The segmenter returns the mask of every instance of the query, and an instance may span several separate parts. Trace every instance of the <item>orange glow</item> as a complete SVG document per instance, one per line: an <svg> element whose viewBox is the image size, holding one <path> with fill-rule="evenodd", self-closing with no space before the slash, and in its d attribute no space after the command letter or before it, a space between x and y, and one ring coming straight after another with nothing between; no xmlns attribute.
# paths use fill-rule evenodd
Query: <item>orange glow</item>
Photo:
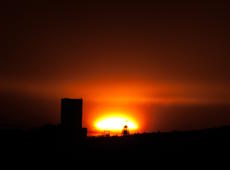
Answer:
<svg viewBox="0 0 230 170"><path fill-rule="evenodd" d="M95 122L95 126L97 130L102 131L119 132L121 132L124 126L127 125L131 133L138 129L138 125L137 125L136 121L135 121L130 117L123 115L119 113L108 113L107 116L105 116L99 119Z"/></svg>

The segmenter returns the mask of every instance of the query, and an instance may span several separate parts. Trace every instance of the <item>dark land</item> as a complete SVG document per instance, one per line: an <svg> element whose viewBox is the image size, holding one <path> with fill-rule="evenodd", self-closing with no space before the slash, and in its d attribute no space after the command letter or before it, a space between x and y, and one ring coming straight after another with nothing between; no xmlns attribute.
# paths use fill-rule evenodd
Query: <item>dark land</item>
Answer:
<svg viewBox="0 0 230 170"><path fill-rule="evenodd" d="M152 160L161 159L165 160L172 159L177 159L181 158L186 159L209 159L213 160L217 158L225 157L230 152L230 126L191 131L146 133L125 136L103 137L88 137L76 138L70 134L64 134L59 126L50 125L42 127L28 130L10 129L0 129L0 143L1 157L5 160L54 160L58 161L71 160L78 160L82 159L87 160L111 160L122 159L126 160L128 159L143 160L154 159Z"/></svg>

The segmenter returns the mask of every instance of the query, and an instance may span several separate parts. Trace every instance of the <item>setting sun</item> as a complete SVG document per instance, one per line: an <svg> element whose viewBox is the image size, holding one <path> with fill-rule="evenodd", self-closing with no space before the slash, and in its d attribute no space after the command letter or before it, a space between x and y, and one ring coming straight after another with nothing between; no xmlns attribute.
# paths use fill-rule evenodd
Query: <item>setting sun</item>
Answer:
<svg viewBox="0 0 230 170"><path fill-rule="evenodd" d="M114 115L110 116L106 116L101 118L97 121L96 120L95 127L100 131L106 131L117 132L121 132L124 126L127 125L130 131L133 131L138 129L138 126L136 122L129 117L124 116L120 115Z"/></svg>

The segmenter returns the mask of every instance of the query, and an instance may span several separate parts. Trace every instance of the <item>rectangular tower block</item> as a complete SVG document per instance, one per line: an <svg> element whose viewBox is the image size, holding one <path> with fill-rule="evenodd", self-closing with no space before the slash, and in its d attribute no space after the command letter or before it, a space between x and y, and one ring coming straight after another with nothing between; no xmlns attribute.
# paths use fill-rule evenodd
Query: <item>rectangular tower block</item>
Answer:
<svg viewBox="0 0 230 170"><path fill-rule="evenodd" d="M82 110L83 100L81 99L75 99L63 98L61 101L61 126L66 129L77 130L81 130L82 128Z"/></svg>

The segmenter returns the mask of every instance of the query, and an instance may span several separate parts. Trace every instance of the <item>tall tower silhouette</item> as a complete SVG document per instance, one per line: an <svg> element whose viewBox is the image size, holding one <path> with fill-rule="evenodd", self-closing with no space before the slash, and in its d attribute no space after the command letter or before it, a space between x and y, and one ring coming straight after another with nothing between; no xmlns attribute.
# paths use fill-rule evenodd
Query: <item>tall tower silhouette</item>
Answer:
<svg viewBox="0 0 230 170"><path fill-rule="evenodd" d="M65 98L61 99L61 126L65 129L67 129L71 131L81 131L82 127L82 110L83 100L81 99L74 99Z"/></svg>
<svg viewBox="0 0 230 170"><path fill-rule="evenodd" d="M87 137L87 128L82 128L82 114L83 108L82 110L83 105L83 101L82 99L78 99L62 98L61 101L61 116L60 141L62 144L62 148L68 150L72 150L76 147L77 147L79 143L84 143L84 142Z"/></svg>

